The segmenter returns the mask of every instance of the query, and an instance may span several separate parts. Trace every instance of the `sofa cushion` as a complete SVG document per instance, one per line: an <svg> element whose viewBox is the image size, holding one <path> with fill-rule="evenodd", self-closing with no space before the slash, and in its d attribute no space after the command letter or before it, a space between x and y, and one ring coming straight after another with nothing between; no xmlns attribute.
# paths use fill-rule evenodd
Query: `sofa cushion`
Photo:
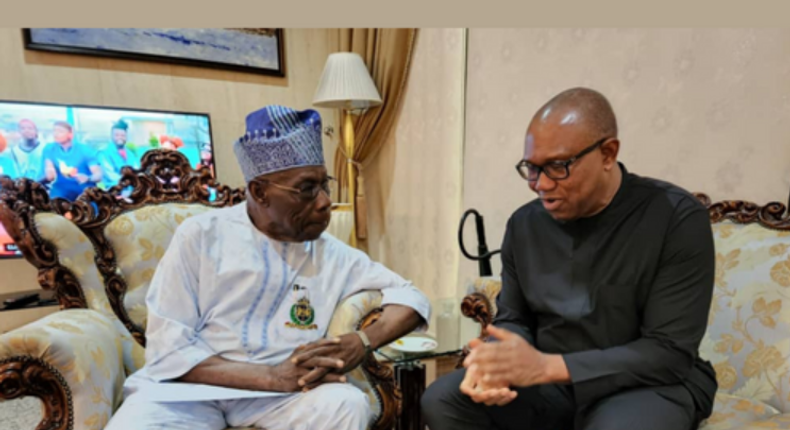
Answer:
<svg viewBox="0 0 790 430"><path fill-rule="evenodd" d="M111 319L91 310L71 309L52 314L35 322L0 336L0 357L29 356L41 359L58 369L70 388L73 410L72 420L76 429L93 430L102 430L121 401L123 383L126 378L123 365L123 347L115 317ZM9 428L0 423L0 428ZM8 386L13 387L13 381Z"/></svg>
<svg viewBox="0 0 790 430"><path fill-rule="evenodd" d="M95 251L92 244L88 238L76 225L64 217L49 213L40 213L35 216L36 229L43 239L53 244L58 250L59 263L73 273L79 282L89 308L98 312L112 321L120 335L123 349L123 360L127 375L133 373L144 365L144 350L141 345L134 340L129 332L112 310L105 291L103 279L95 264Z"/></svg>
<svg viewBox="0 0 790 430"><path fill-rule="evenodd" d="M790 412L790 368L787 363L790 352L790 233L771 230L756 224L741 225L730 222L713 224L716 254L716 273L714 294L709 321L709 326L701 347L701 355L712 362L716 370L721 391L767 403L783 412Z"/></svg>
<svg viewBox="0 0 790 430"><path fill-rule="evenodd" d="M723 430L751 428L750 425L759 422L765 422L778 415L779 411L772 407L761 402L732 395L720 392L716 396L713 414L700 426L700 430Z"/></svg>
<svg viewBox="0 0 790 430"><path fill-rule="evenodd" d="M147 309L145 303L145 297L155 270L170 242L177 227L187 218L213 209L199 204L161 204L148 206L120 215L106 226L105 235L115 252L117 263L127 284L127 289L124 299L124 306L131 320L144 329L147 321Z"/></svg>
<svg viewBox="0 0 790 430"><path fill-rule="evenodd" d="M746 426L742 427L739 427L739 429L786 429L790 428L790 414L778 414L767 418L758 420L750 423Z"/></svg>
<svg viewBox="0 0 790 430"><path fill-rule="evenodd" d="M77 278L87 302L88 307L114 320L115 315L106 296L103 278L97 268L94 260L96 255L93 245L88 238L74 223L62 216L50 213L40 213L35 215L35 223L36 229L42 238L55 246L58 251L58 262L67 269Z"/></svg>

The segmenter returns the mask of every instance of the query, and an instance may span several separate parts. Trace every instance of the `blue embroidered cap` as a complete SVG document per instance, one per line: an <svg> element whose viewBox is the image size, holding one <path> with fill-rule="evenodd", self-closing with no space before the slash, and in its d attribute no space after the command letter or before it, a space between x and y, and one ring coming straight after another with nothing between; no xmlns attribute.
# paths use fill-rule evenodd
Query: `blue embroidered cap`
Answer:
<svg viewBox="0 0 790 430"><path fill-rule="evenodd" d="M322 149L321 124L320 114L313 110L297 111L284 106L272 105L251 113L246 117L246 134L234 143L234 151L247 183L259 176L298 167L324 165L324 158Z"/></svg>

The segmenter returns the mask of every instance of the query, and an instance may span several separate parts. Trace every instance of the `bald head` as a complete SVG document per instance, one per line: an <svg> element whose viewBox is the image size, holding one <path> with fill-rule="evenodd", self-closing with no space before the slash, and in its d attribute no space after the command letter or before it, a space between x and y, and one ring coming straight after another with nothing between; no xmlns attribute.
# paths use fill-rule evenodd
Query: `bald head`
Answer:
<svg viewBox="0 0 790 430"><path fill-rule="evenodd" d="M573 88L556 95L536 112L527 130L523 160L519 165L519 171L543 202L543 207L557 220L571 220L592 216L607 206L618 189L622 174L617 165L617 157L620 143L618 138L616 119L610 104L602 94L588 88Z"/></svg>
<svg viewBox="0 0 790 430"><path fill-rule="evenodd" d="M539 124L554 123L560 125L566 125L577 124L582 126L590 135L591 140L606 137L617 137L618 130L615 115L609 102L602 94L594 90L580 87L567 90L555 96L538 110L532 120L532 124Z"/></svg>

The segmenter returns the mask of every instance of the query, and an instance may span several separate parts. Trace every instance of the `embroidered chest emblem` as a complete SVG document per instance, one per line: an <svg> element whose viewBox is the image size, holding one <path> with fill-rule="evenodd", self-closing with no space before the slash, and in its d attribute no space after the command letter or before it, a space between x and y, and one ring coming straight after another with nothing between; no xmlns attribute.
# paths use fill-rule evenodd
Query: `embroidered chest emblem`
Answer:
<svg viewBox="0 0 790 430"><path fill-rule="evenodd" d="M315 315L315 311L310 302L309 298L305 293L305 295L297 299L290 309L290 321L285 323L286 327L304 330L315 330L319 327L314 323ZM293 289L295 297L299 291L306 291L306 288L298 285L294 285Z"/></svg>

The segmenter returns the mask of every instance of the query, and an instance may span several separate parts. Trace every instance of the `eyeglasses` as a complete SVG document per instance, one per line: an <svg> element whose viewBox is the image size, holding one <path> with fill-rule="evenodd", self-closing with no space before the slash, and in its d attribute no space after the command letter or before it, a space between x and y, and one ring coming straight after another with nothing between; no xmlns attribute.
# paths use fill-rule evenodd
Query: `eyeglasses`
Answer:
<svg viewBox="0 0 790 430"><path fill-rule="evenodd" d="M303 201L313 201L322 189L327 195L330 195L330 184L337 180L333 177L327 175L326 179L319 183L312 181L305 181L297 188L287 186L266 180L260 180L275 187L295 194Z"/></svg>
<svg viewBox="0 0 790 430"><path fill-rule="evenodd" d="M515 167L521 177L528 181L533 182L537 181L541 173L543 173L552 180L559 180L566 179L570 174L569 166L585 155L593 151L609 139L608 136L597 141L593 144L583 150L575 156L567 160L561 161L553 161L541 166L535 165L525 160L521 160Z"/></svg>

